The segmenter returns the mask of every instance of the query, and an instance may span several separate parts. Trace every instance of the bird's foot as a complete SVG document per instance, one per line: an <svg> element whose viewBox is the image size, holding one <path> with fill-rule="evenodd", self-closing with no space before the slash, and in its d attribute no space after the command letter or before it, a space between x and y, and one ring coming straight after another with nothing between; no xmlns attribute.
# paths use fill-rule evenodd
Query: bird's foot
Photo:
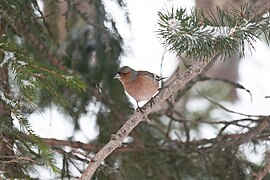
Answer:
<svg viewBox="0 0 270 180"><path fill-rule="evenodd" d="M138 101L136 101L137 105L136 111L138 111L142 113L143 112L143 108L139 106Z"/></svg>
<svg viewBox="0 0 270 180"><path fill-rule="evenodd" d="M149 100L151 108L155 105L154 98L155 97L151 97L151 99Z"/></svg>
<svg viewBox="0 0 270 180"><path fill-rule="evenodd" d="M144 108L137 106L136 111L139 112L143 113Z"/></svg>

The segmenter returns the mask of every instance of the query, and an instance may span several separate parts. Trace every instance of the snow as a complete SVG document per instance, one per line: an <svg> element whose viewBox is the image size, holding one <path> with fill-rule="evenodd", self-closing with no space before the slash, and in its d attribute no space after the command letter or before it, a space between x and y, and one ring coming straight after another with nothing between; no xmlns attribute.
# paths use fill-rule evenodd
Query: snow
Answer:
<svg viewBox="0 0 270 180"><path fill-rule="evenodd" d="M18 60L17 63L22 66L28 65L28 63L27 62Z"/></svg>
<svg viewBox="0 0 270 180"><path fill-rule="evenodd" d="M23 80L21 81L24 86L28 86L34 88L35 87L34 84L33 84L29 81L27 80Z"/></svg>
<svg viewBox="0 0 270 180"><path fill-rule="evenodd" d="M157 28L157 21L158 19L157 12L166 6L169 10L171 6L183 6L189 8L194 4L194 1L186 0L172 0L168 1L164 0L127 0L127 6L131 21L131 25L127 25L124 17L119 8L111 1L106 1L106 8L117 21L117 27L120 33L123 37L126 45L126 55L121 57L121 65L126 65L138 70L147 70L157 74L165 77L169 77L178 65L178 60L175 55L166 51L156 36L155 32ZM244 113L253 114L261 114L270 115L270 99L264 97L270 95L270 85L269 81L270 73L269 69L270 65L270 50L263 42L256 42L255 47L256 51L246 56L241 62L239 72L240 78L239 83L243 85L252 92L253 102L250 102L250 98L245 91L237 91L240 98L235 104L227 104L232 110ZM37 112L33 114L29 118L34 130L42 137L61 139L65 139L73 135L74 127L71 120L58 111L57 107L53 106L42 112ZM95 138L98 133L94 116L88 115L82 117L79 123L83 130L83 132L75 134L75 139L80 140L85 142ZM201 133L205 137L214 137L215 133L212 129L206 126L206 130ZM217 33L216 35L226 35L227 31L226 28L222 30L217 30L212 27L206 27ZM247 157L254 162L258 162L258 156L251 155ZM177 24L172 19L171 26L173 27ZM0 96L4 95L0 90Z"/></svg>
<svg viewBox="0 0 270 180"><path fill-rule="evenodd" d="M72 80L73 80L73 76L63 75L62 74L63 79L64 77L67 82L68 82Z"/></svg>
<svg viewBox="0 0 270 180"><path fill-rule="evenodd" d="M5 50L4 55L5 53L3 61L1 62L0 67L1 68L7 63L8 63L9 60L14 58L14 53L12 52L8 52L6 51Z"/></svg>
<svg viewBox="0 0 270 180"><path fill-rule="evenodd" d="M7 104L11 106L15 109L17 104L18 103L16 103L13 101L7 98L4 93L0 90L0 99L2 100Z"/></svg>

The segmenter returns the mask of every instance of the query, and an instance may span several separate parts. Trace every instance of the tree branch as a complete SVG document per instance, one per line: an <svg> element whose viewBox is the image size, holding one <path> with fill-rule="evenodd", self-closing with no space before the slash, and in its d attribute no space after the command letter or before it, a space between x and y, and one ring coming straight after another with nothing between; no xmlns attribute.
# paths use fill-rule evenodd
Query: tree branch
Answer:
<svg viewBox="0 0 270 180"><path fill-rule="evenodd" d="M101 162L117 148L121 146L123 141L128 135L140 122L144 121L145 117L152 112L152 110L156 105L172 96L175 92L182 88L192 79L201 73L204 68L214 59L219 55L217 55L212 59L201 61L197 61L187 69L184 73L179 76L170 84L166 87L161 90L153 99L152 103L149 102L144 106L142 111L138 111L134 112L133 116L121 127L115 135L112 135L111 140L94 156L93 161L89 163L85 171L80 178L82 180L90 179L93 175L97 168L100 166Z"/></svg>
<svg viewBox="0 0 270 180"><path fill-rule="evenodd" d="M83 150L93 152L97 151L100 147L99 145L89 144L88 142L88 144L78 141L60 140L53 138L41 138L48 146L52 147L67 146L73 148L79 148ZM140 149L136 147L122 147L116 150L118 151L115 152L119 153L130 152L139 151Z"/></svg>
<svg viewBox="0 0 270 180"><path fill-rule="evenodd" d="M269 124L270 118L268 117L263 117L263 115L258 124L258 125L252 128L247 132L245 133L237 139L233 139L235 140L230 143L235 146L240 146L238 145L244 144L254 139L254 137L255 137L262 133L265 129L269 128Z"/></svg>

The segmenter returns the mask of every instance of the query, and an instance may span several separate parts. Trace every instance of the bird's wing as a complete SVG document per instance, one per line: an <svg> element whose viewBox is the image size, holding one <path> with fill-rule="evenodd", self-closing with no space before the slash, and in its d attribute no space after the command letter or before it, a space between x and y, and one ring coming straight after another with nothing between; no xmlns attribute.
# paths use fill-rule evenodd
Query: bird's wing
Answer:
<svg viewBox="0 0 270 180"><path fill-rule="evenodd" d="M144 76L145 75L150 77L157 81L162 81L160 80L165 79L165 77L162 77L157 75L153 73L151 73L147 71L138 71L138 75L140 75Z"/></svg>

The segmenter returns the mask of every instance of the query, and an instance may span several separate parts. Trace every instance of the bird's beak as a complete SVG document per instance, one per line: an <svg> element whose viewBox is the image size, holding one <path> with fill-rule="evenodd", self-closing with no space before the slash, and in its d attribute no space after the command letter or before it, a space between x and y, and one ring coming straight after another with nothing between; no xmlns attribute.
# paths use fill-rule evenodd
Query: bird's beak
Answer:
<svg viewBox="0 0 270 180"><path fill-rule="evenodd" d="M120 77L121 76L117 73L114 77L113 79L119 79Z"/></svg>

